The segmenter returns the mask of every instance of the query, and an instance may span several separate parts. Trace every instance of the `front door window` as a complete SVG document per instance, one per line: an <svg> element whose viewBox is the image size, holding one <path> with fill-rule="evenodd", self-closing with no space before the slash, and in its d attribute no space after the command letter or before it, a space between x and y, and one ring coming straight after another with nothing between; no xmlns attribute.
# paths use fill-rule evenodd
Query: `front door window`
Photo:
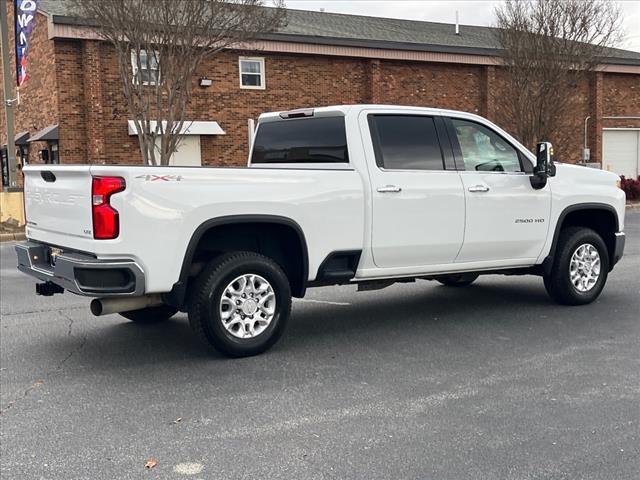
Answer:
<svg viewBox="0 0 640 480"><path fill-rule="evenodd" d="M452 119L451 121L455 130L462 154L466 171L493 172L521 172L522 170L517 151L499 135L480 124L462 119Z"/></svg>

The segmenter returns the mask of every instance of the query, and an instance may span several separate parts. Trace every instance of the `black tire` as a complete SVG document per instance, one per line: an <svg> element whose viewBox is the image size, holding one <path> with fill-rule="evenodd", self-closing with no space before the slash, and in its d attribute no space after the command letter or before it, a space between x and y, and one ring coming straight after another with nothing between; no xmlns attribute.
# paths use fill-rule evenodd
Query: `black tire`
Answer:
<svg viewBox="0 0 640 480"><path fill-rule="evenodd" d="M459 274L452 274L440 276L436 280L442 284L446 286L461 287L467 286L473 283L479 276L479 274L469 273L463 273Z"/></svg>
<svg viewBox="0 0 640 480"><path fill-rule="evenodd" d="M162 322L168 320L178 312L177 308L166 305L160 305L162 306L151 307L119 313L121 316L127 319L140 324L153 324Z"/></svg>
<svg viewBox="0 0 640 480"><path fill-rule="evenodd" d="M207 265L189 288L188 315L191 328L199 339L229 357L243 357L257 355L271 348L283 334L290 315L291 305L291 292L288 278L279 265L270 258L251 252L234 252L221 255ZM220 311L222 296L228 285L241 275L258 275L269 283L275 296L275 312L271 320L262 332L251 338L238 338L224 326Z"/></svg>
<svg viewBox="0 0 640 480"><path fill-rule="evenodd" d="M548 293L557 303L565 305L583 305L593 302L600 294L606 282L609 270L609 258L608 251L604 242L598 233L590 229L582 227L569 227L562 230L560 234L554 257L554 261L549 275L544 276L544 284ZM600 258L600 271L596 283L587 291L580 291L571 281L570 265L572 256L580 246L586 244L592 245L597 251Z"/></svg>

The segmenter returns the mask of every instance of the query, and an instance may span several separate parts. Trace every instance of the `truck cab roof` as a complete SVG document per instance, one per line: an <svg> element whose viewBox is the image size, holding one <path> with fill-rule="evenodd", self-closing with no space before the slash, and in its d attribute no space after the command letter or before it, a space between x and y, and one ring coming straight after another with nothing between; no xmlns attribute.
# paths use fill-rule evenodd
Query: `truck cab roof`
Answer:
<svg viewBox="0 0 640 480"><path fill-rule="evenodd" d="M259 122L264 122L286 120L291 118L312 117L332 116L336 115L346 116L347 114L356 115L361 111L370 110L388 110L414 112L418 111L424 114L439 115L449 115L459 117L474 118L486 122L485 118L473 113L462 111L429 107L382 104L354 104L350 105L337 105L318 107L312 107L263 113L259 117Z"/></svg>

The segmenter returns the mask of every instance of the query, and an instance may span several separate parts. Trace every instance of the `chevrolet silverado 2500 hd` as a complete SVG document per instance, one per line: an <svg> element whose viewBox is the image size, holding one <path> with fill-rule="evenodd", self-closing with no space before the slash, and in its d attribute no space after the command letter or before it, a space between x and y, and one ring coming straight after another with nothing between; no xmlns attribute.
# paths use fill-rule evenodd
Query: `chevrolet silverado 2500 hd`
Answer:
<svg viewBox="0 0 640 480"><path fill-rule="evenodd" d="M608 275L623 254L625 196L614 173L552 162L550 143L539 143L536 156L503 130L480 116L456 111L408 107L361 105L330 107L263 114L259 119L247 168L212 168L90 165L32 165L24 168L27 241L17 245L18 269L41 280L36 293L47 295L67 291L95 298L90 306L94 315L117 313L136 322L163 321L180 311L187 311L192 330L203 340L230 356L254 355L267 349L281 336L289 317L292 297L304 297L307 287L355 283L365 290L418 279L436 280L448 286L467 286L482 274L530 274L542 276L548 294L560 304L589 304L601 293Z"/></svg>

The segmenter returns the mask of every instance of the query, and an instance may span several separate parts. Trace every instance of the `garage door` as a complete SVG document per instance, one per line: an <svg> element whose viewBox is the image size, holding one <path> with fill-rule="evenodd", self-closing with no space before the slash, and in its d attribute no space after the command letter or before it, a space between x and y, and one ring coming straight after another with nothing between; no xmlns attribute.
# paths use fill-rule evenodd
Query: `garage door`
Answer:
<svg viewBox="0 0 640 480"><path fill-rule="evenodd" d="M200 135L186 135L181 137L175 152L170 158L169 165L176 166L201 166L201 160ZM161 138L156 138L156 151L160 152Z"/></svg>
<svg viewBox="0 0 640 480"><path fill-rule="evenodd" d="M623 175L628 178L637 178L639 174L640 150L640 130L604 130L603 135L603 168L619 175Z"/></svg>

